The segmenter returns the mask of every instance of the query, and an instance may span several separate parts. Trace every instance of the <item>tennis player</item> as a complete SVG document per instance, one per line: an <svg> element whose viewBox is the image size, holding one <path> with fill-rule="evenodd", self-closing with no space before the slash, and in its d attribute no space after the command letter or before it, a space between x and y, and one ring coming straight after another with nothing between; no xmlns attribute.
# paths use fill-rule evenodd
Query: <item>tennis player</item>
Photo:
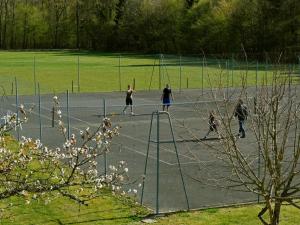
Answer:
<svg viewBox="0 0 300 225"><path fill-rule="evenodd" d="M126 92L126 97L125 101L126 105L123 110L123 114L126 114L126 110L128 107L129 106L130 106L131 114L132 115L134 115L133 108L133 95L134 89L131 88L131 85L128 85L128 88Z"/></svg>
<svg viewBox="0 0 300 225"><path fill-rule="evenodd" d="M167 83L166 86L163 90L163 92L161 98L163 105L163 111L165 111L165 108L168 113L169 106L171 105L171 97L173 102L174 101L171 89Z"/></svg>

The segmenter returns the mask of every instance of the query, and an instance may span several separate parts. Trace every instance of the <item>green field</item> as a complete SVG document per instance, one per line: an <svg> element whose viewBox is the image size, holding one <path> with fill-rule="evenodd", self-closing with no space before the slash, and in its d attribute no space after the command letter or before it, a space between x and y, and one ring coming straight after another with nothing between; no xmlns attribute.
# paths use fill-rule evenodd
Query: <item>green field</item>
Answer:
<svg viewBox="0 0 300 225"><path fill-rule="evenodd" d="M25 201L19 198L12 198L1 202L0 206L3 206L3 203L13 203L12 207L3 211L0 218L0 225L27 225L31 224L38 225L74 224L83 224L87 225L98 224L106 224L110 225L119 224L129 224L135 221L139 221L148 213L147 210L137 205L131 200L130 201L124 198L119 198L115 197L110 194L106 194L101 198L95 199L89 202L89 206L81 206L70 200L62 198L56 198L45 204L45 200L39 200L33 201L29 204L26 204Z"/></svg>
<svg viewBox="0 0 300 225"><path fill-rule="evenodd" d="M141 221L149 212L145 209L137 205L130 201L119 199L111 195L107 195L102 198L95 199L87 206L80 206L71 201L60 199L56 199L45 205L42 201L33 202L28 205L21 200L8 200L17 206L3 212L0 224L7 225L11 225L15 224L22 225L27 225L31 224L38 225L78 224L91 225L101 224L108 225L137 225L146 224ZM262 206L257 205L251 206L202 210L191 212L182 212L163 217L154 218L157 225L245 225L255 225L260 224L257 215ZM300 219L300 214L298 209L291 207L283 206L281 213L281 225L297 225Z"/></svg>
<svg viewBox="0 0 300 225"><path fill-rule="evenodd" d="M79 80L80 92L119 91L121 83L121 90L125 90L128 84L132 84L134 78L137 90L159 89L163 87L166 83L170 83L173 89L185 88L230 87L241 86L241 79L247 77L247 86L253 86L264 81L270 82L273 74L272 70L275 68L270 65L258 64L250 61L246 67L245 62L240 62L230 59L231 60L210 59L204 60L200 57L182 57L180 62L179 56L165 55L159 64L159 55L144 55L104 53L89 52L59 51L0 51L0 81L2 86L5 90L6 94L10 95L15 93L14 79L17 78L19 94L33 94L37 93L37 82L40 86L41 93L54 93L64 92L67 90L72 91L72 80L73 82L73 91L78 92L78 76ZM298 65L292 67L297 69Z"/></svg>
<svg viewBox="0 0 300 225"><path fill-rule="evenodd" d="M258 225L262 224L257 217L258 213L263 207L259 205L252 205L254 206L249 206L232 208L211 209L186 213L180 213L172 215L168 217L163 218L158 221L157 225ZM282 206L281 217L280 225L295 225L299 224L300 216L299 210L293 207L287 206Z"/></svg>

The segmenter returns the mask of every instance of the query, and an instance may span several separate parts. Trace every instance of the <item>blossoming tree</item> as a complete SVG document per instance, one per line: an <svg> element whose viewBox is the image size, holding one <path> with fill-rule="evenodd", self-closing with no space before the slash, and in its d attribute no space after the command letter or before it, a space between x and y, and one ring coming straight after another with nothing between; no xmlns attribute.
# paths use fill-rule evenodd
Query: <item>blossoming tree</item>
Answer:
<svg viewBox="0 0 300 225"><path fill-rule="evenodd" d="M109 167L107 174L100 174L97 169L98 159L105 152L109 151L110 144L114 136L118 135L119 128L112 126L110 119L104 118L97 129L92 132L89 128L80 132L78 136L74 134L68 139L60 110L58 98L55 95L54 99L55 111L59 119L58 124L59 129L64 137L64 142L61 147L52 148L45 146L38 140L26 137L22 137L19 142L15 141L13 144L8 132L26 122L28 115L33 109L26 110L23 105L19 105L19 113L9 113L1 119L3 122L0 127L0 200L6 199L15 196L19 196L24 197L27 203L35 199L41 198L47 201L51 200L51 196L56 195L62 196L73 200L81 204L87 205L89 200L98 196L102 188L107 188L115 192L123 193L121 185L129 179L127 175L128 169L124 161L120 161L118 165Z"/></svg>

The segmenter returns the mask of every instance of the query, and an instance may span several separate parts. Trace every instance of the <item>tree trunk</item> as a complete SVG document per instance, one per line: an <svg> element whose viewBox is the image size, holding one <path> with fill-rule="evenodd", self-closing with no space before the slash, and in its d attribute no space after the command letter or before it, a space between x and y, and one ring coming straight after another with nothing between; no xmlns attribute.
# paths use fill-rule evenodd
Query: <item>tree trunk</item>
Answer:
<svg viewBox="0 0 300 225"><path fill-rule="evenodd" d="M271 223L269 224L274 225L279 225L279 221L280 217L281 207L282 203L280 201L276 200L275 203L274 209L271 219Z"/></svg>
<svg viewBox="0 0 300 225"><path fill-rule="evenodd" d="M80 49L80 42L79 27L80 27L79 20L79 0L77 0L76 3L76 45L77 49Z"/></svg>
<svg viewBox="0 0 300 225"><path fill-rule="evenodd" d="M28 1L26 0L25 5L26 8L24 16L23 27L23 39L22 43L23 49L25 49L27 45L26 41L27 37L27 29L28 23L27 19L28 20L27 5Z"/></svg>
<svg viewBox="0 0 300 225"><path fill-rule="evenodd" d="M12 17L11 21L10 36L10 48L13 48L11 49L15 48L15 0L13 0L11 4L13 5L11 5L12 9Z"/></svg>
<svg viewBox="0 0 300 225"><path fill-rule="evenodd" d="M7 34L6 33L7 29L8 17L8 0L4 2L5 6L4 5L5 10L4 17L4 24L3 33L3 37L2 42L3 40L2 48L6 48L5 49L7 48L6 38Z"/></svg>
<svg viewBox="0 0 300 225"><path fill-rule="evenodd" d="M0 48L2 48L2 21L3 9L2 5L3 7L3 2L4 1L0 0Z"/></svg>
<svg viewBox="0 0 300 225"><path fill-rule="evenodd" d="M54 42L54 48L58 48L58 24L56 23L55 27Z"/></svg>

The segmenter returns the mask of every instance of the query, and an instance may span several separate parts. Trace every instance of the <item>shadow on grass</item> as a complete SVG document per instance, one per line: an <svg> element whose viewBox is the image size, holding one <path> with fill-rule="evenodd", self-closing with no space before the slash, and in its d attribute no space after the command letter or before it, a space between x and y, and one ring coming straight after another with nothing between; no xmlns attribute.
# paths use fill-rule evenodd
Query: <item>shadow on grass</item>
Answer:
<svg viewBox="0 0 300 225"><path fill-rule="evenodd" d="M136 215L120 216L114 216L116 217L111 216L106 218L104 218L100 215L107 212L112 213L116 215L121 212L127 211L130 208L118 208L114 209L100 210L84 213L78 213L78 215L69 216L64 219L65 218L51 218L41 221L42 224L51 224L56 223L61 225L64 224L64 225L69 224L82 224L95 222L114 221L119 221L123 224L129 220L132 221L139 221L142 217L143 216L140 217ZM42 212L39 212L40 216L46 215Z"/></svg>
<svg viewBox="0 0 300 225"><path fill-rule="evenodd" d="M152 54L130 53L117 53L109 52L87 51L65 50L61 50L63 51L54 52L53 55L62 56L73 56L96 57L104 57L114 59L116 59L116 64L118 64L118 60L121 55L121 67L125 68L136 67L134 68L143 67L159 67L159 62L160 54ZM168 67L173 67L175 66L180 67L180 65L183 67L202 67L203 63L202 58L198 56L185 56L181 57L181 61L179 60L179 56L177 55L164 54L163 61L163 66ZM205 67L208 68L226 70L226 64L228 63L228 59L224 58L207 58L205 62ZM232 67L230 62L227 67L232 71L248 70L249 71L256 71L256 64L253 63L247 64L245 62L241 62L235 61L235 65ZM134 64L122 65L122 58L134 60L153 60L153 63L138 64ZM266 64L261 63L257 66L259 71L265 71ZM113 66L118 68L118 65Z"/></svg>
<svg viewBox="0 0 300 225"><path fill-rule="evenodd" d="M126 224L128 221L129 220L134 221L138 221L142 218L135 216L121 216L123 217L118 217L104 218L94 219L72 222L62 223L61 220L59 224L65 224L63 225L72 224L82 224L94 222L98 222L111 221L119 221L119 220L123 221L122 223L123 225L125 221L122 220L126 220Z"/></svg>

